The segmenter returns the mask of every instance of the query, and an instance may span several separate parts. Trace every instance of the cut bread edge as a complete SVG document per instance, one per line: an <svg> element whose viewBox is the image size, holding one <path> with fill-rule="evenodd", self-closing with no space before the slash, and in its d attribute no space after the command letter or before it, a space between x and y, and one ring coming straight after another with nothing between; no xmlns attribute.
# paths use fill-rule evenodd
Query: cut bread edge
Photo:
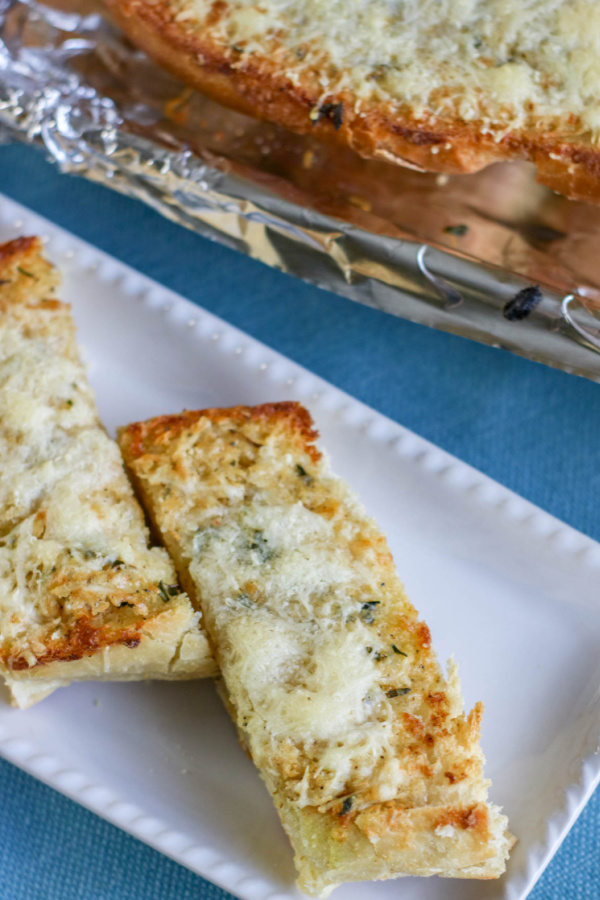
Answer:
<svg viewBox="0 0 600 900"><path fill-rule="evenodd" d="M309 133L349 146L361 156L429 172L460 174L473 173L499 161L526 160L536 164L539 182L572 199L600 203L600 150L579 133L539 128L509 130L500 137L490 133L489 123L431 116L414 117L409 110L393 109L381 103L363 104L360 116L354 112L355 98L351 92L332 93L325 98L318 80L306 78L294 85L270 58L254 53L242 62L232 50L200 34L195 34L177 24L170 12L169 0L105 0L111 16L128 37L158 63L192 87L226 106L250 116L279 124L294 132ZM341 123L332 112L337 108L342 109ZM315 120L315 109L328 111Z"/></svg>

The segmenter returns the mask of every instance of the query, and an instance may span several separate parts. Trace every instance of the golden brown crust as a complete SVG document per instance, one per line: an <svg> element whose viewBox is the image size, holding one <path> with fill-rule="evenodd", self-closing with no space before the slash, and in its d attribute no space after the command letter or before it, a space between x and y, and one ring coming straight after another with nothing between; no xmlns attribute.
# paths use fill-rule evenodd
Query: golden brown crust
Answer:
<svg viewBox="0 0 600 900"><path fill-rule="evenodd" d="M5 268L13 263L16 265L27 261L28 257L32 262L35 258L37 264L37 258L41 251L41 242L38 236L22 236L13 240L0 245L0 267Z"/></svg>
<svg viewBox="0 0 600 900"><path fill-rule="evenodd" d="M119 430L119 443L128 462L154 452L162 452L190 428L197 427L202 420L216 424L223 422L231 423L232 427L240 427L247 423L267 424L269 429L287 428L294 440L315 462L322 456L314 444L318 436L309 413L301 404L290 400L277 403L267 403L253 407L239 406L227 409L215 408L196 411L184 411L180 414L159 416L147 421L134 423Z"/></svg>
<svg viewBox="0 0 600 900"><path fill-rule="evenodd" d="M143 516L125 476L118 449L103 431L77 350L74 325L69 306L54 297L60 274L42 255L42 242L34 236L0 245L0 361L2 368L0 412L0 668L18 704L28 705L73 679L106 678L184 678L215 674L215 663L188 597L173 584L176 575L164 550L150 549Z"/></svg>
<svg viewBox="0 0 600 900"><path fill-rule="evenodd" d="M480 703L465 717L455 672L446 681L438 666L427 625L419 620L399 581L385 537L327 465L313 444L316 436L309 414L297 404L285 403L163 416L122 429L119 439L125 460L143 503L174 560L182 583L202 608L223 676L226 702L238 726L241 739L267 783L295 849L302 890L319 894L344 881L395 877L399 874L492 878L500 875L513 840L505 831L506 821L487 800L479 738L483 708ZM322 647L340 639L324 680L326 695L337 696L367 671L368 685L360 689L375 717L359 738L343 719L328 732L335 706L319 714L323 697L310 679L327 666ZM390 743L368 744L383 720L390 725ZM287 663L277 662L279 652L294 646ZM356 749L364 737L368 764ZM297 676L293 676L295 653L302 653ZM340 701L346 712L354 700Z"/></svg>
<svg viewBox="0 0 600 900"><path fill-rule="evenodd" d="M600 151L586 142L578 131L577 122L560 130L537 128L509 131L500 138L489 133L481 122L425 116L415 119L408 110L389 110L382 104L373 103L356 114L352 94L345 92L329 95L324 102L318 76L305 75L300 83L293 83L268 57L255 54L239 59L234 50L211 40L210 29L205 34L184 28L174 20L169 0L105 0L113 17L135 44L189 85L240 112L280 124L299 133L310 133L351 146L359 155L428 171L444 173L472 173L498 161L525 159L536 164L540 181L556 191L574 199L600 203ZM213 7L215 18L224 15L227 4L216 2ZM343 103L343 122L336 121L334 109ZM315 121L311 114L319 105L325 112Z"/></svg>
<svg viewBox="0 0 600 900"><path fill-rule="evenodd" d="M69 310L68 304L63 303L54 296L59 283L58 271L42 256L42 243L38 236L24 236L0 245L0 314L18 315L21 310L26 313L34 308L47 313Z"/></svg>
<svg viewBox="0 0 600 900"><path fill-rule="evenodd" d="M44 650L36 655L35 666L46 666L50 663L78 660L116 644L121 644L131 649L139 646L142 634L142 623L138 622L128 627L116 625L96 624L91 617L83 617L77 620L66 636L48 643ZM2 657L2 662L13 672L32 669L31 662L20 653L14 654L11 648L7 648Z"/></svg>

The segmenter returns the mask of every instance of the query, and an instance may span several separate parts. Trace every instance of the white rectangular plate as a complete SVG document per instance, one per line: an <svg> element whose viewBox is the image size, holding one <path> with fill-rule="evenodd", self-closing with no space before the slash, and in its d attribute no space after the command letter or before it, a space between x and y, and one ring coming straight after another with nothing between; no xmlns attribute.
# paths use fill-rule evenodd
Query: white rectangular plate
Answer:
<svg viewBox="0 0 600 900"><path fill-rule="evenodd" d="M486 707L482 740L494 801L504 806L518 840L505 877L489 883L424 879L344 886L334 893L340 900L523 900L545 867L600 779L597 751L600 729L600 546L460 462L220 320L11 201L0 197L0 240L35 233L47 236L47 255L64 270L64 299L71 301L103 420L111 432L120 424L180 409L297 399L310 407L337 471L348 480L387 533L401 575L418 610L430 626L440 659L456 654L468 706L482 698ZM182 683L80 684L60 691L27 712L12 710L0 696L0 752L10 761L244 900L286 900L297 898L291 852L263 785L243 752L211 682Z"/></svg>

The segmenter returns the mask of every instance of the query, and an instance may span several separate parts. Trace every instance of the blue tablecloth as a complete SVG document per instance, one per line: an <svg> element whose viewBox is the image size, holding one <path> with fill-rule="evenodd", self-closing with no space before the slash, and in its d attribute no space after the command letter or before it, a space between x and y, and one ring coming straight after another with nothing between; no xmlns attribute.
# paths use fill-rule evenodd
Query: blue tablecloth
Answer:
<svg viewBox="0 0 600 900"><path fill-rule="evenodd" d="M595 539L600 539L600 386L480 345L401 321L304 284L180 228L141 205L81 179L61 175L35 150L20 146L0 147L0 190L262 340L377 409L439 445ZM225 900L226 894L4 762L0 761L0 900ZM531 895L531 900L600 900L600 795L598 791Z"/></svg>

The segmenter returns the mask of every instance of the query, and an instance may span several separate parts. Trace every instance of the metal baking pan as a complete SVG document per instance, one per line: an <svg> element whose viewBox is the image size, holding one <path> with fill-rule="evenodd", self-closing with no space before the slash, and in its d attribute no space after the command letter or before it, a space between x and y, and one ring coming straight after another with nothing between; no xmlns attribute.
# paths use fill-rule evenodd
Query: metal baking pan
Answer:
<svg viewBox="0 0 600 900"><path fill-rule="evenodd" d="M62 170L81 175L144 201L173 220L277 268L362 303L402 317L490 344L595 380L600 380L600 208L561 197L536 183L534 167L524 163L497 164L473 176L435 176L359 158L351 152L232 112L191 90L152 63L120 34L89 1L0 0L0 134L3 139L37 143Z"/></svg>

